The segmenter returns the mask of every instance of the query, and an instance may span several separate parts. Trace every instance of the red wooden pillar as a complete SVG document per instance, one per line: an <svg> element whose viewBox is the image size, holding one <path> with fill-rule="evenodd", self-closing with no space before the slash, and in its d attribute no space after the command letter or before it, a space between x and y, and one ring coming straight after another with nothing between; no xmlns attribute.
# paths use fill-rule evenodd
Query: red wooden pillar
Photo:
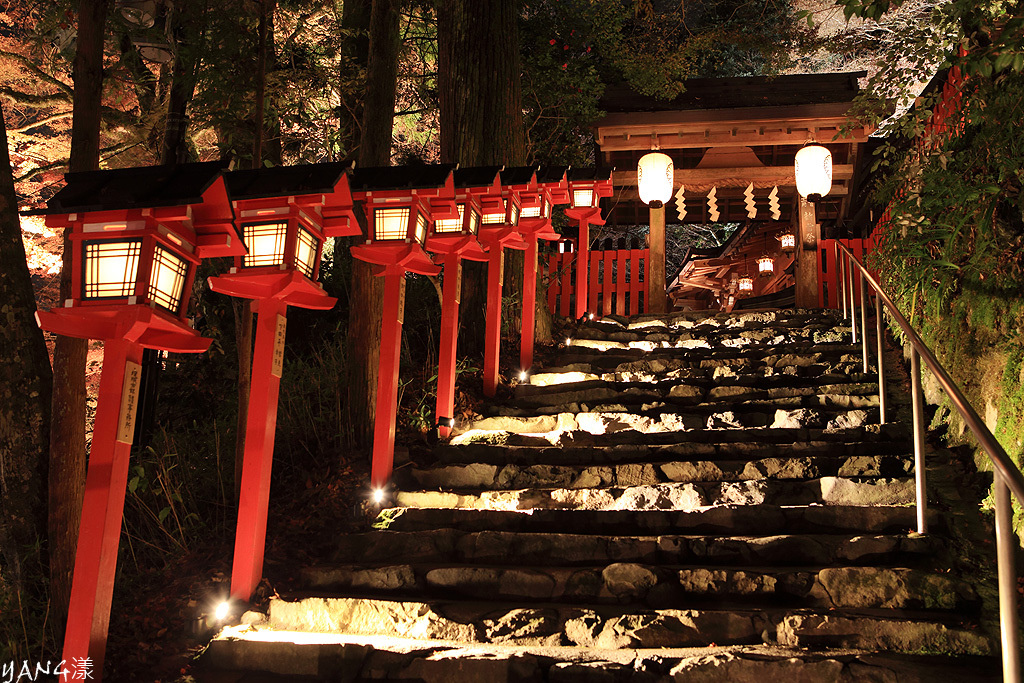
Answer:
<svg viewBox="0 0 1024 683"><path fill-rule="evenodd" d="M584 317L587 311L588 287L589 245L589 224L586 218L581 218L579 222L579 237L577 241L575 290L576 301L574 316L577 319Z"/></svg>
<svg viewBox="0 0 1024 683"><path fill-rule="evenodd" d="M486 294L487 298L486 309L483 391L485 396L490 397L495 396L498 380L498 367L500 344L500 330L502 295L503 265L503 249L500 243L495 243L490 246L488 264L488 273Z"/></svg>
<svg viewBox="0 0 1024 683"><path fill-rule="evenodd" d="M275 297L252 302L257 314L251 383L246 426L246 439L243 459L230 594L232 598L248 601L262 577L273 453L286 324L287 304Z"/></svg>
<svg viewBox="0 0 1024 683"><path fill-rule="evenodd" d="M439 423L448 418L453 418L456 369L457 343L462 276L461 257L456 251L446 254L443 262L444 274L442 296L442 311L440 337L437 396L435 414ZM446 438L450 433L450 428L445 424L438 424L439 437Z"/></svg>
<svg viewBox="0 0 1024 683"><path fill-rule="evenodd" d="M533 363L536 307L538 255L538 242L536 238L527 239L527 246L524 261L523 305L522 312L520 355L520 365L522 371L527 372Z"/></svg>
<svg viewBox="0 0 1024 683"><path fill-rule="evenodd" d="M125 497L141 366L142 346L130 338L104 341L104 355L86 483L62 658L68 663L90 657L95 670L102 673Z"/></svg>
<svg viewBox="0 0 1024 683"><path fill-rule="evenodd" d="M380 367L378 379L371 474L371 484L374 489L381 489L388 483L393 467L402 325L404 320L405 286L405 270L399 266L385 266L383 273L385 280L381 340Z"/></svg>

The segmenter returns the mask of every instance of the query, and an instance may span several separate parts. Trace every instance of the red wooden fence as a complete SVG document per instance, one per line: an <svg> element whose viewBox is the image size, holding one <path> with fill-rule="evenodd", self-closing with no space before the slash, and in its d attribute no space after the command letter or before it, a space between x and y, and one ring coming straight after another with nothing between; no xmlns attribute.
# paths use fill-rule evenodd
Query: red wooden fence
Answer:
<svg viewBox="0 0 1024 683"><path fill-rule="evenodd" d="M839 271L836 260L836 241L846 246L860 261L865 262L865 257L874 249L875 243L873 236L865 239L856 238L850 239L823 239L819 242L818 265L819 305L824 308L839 308L841 304L838 297L840 289L838 283ZM854 290L859 302L860 290L859 277L854 277ZM869 267L869 271L877 280L877 273Z"/></svg>
<svg viewBox="0 0 1024 683"><path fill-rule="evenodd" d="M620 315L635 315L647 312L646 290L648 255L648 249L640 249L635 242L632 248L626 248L625 240L620 240L617 249L612 248L612 240L605 240L603 249L595 243L587 256L588 292L587 311L599 317L613 314ZM575 272L578 254L573 240L564 240L553 244L556 250L545 253L543 271L548 283L548 306L554 315L569 316L575 301Z"/></svg>

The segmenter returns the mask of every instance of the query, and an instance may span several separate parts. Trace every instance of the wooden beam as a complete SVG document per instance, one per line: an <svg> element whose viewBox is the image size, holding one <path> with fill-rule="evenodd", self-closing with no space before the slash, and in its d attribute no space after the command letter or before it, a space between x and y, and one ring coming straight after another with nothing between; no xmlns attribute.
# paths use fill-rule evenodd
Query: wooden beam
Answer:
<svg viewBox="0 0 1024 683"><path fill-rule="evenodd" d="M818 269L817 265L818 245L820 238L820 226L816 221L815 206L800 196L798 200L798 237L796 257L796 276L795 307L800 308L818 308Z"/></svg>
<svg viewBox="0 0 1024 683"><path fill-rule="evenodd" d="M785 187L795 187L795 174L793 165L786 166L748 167L702 169L676 169L674 173L674 186L684 185L695 186L714 185L718 187L735 187L744 188L753 181L756 189L769 189L774 186ZM636 187L638 183L636 169L623 171L613 171L612 176L613 185L617 188ZM833 166L833 181L852 179L854 170L852 165L843 164Z"/></svg>
<svg viewBox="0 0 1024 683"><path fill-rule="evenodd" d="M665 206L656 208L652 207L649 210L649 251L648 312L655 314L666 313L667 300L666 295L666 274L665 257L666 247L665 236L666 214Z"/></svg>
<svg viewBox="0 0 1024 683"><path fill-rule="evenodd" d="M866 127L859 127L853 130L849 137L840 137L840 127L830 126L821 128L790 128L774 129L759 127L751 130L735 128L731 130L719 131L708 129L690 132L679 129L665 128L654 132L626 131L619 132L599 131L598 144L603 152L650 150L656 143L662 151L675 149L781 145L802 145L811 137L826 143L849 143L855 146L867 142L872 130Z"/></svg>
<svg viewBox="0 0 1024 683"><path fill-rule="evenodd" d="M618 128L641 129L648 133L652 126L683 125L737 124L800 127L833 125L846 122L848 113L852 106L850 102L840 102L723 109L695 109L640 112L615 112L606 114L594 127L598 130L614 130Z"/></svg>

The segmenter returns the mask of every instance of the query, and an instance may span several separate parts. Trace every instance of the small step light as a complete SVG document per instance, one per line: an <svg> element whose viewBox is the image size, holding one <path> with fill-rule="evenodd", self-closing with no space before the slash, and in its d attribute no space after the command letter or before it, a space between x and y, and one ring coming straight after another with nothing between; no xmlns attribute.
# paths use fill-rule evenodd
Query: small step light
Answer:
<svg viewBox="0 0 1024 683"><path fill-rule="evenodd" d="M524 382L527 380L528 376L527 372L524 370L519 373L519 380L520 382Z"/></svg>
<svg viewBox="0 0 1024 683"><path fill-rule="evenodd" d="M373 491L373 500L375 504L380 504L384 501L385 493L383 489L378 488Z"/></svg>
<svg viewBox="0 0 1024 683"><path fill-rule="evenodd" d="M214 614L215 618L218 622L222 622L228 617L230 610L230 603L227 601L223 601L216 606Z"/></svg>

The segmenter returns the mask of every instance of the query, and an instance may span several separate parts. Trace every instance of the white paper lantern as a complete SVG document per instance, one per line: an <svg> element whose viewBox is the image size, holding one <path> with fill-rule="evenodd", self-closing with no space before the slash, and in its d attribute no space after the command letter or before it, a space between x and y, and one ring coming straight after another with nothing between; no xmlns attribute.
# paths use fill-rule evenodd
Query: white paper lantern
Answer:
<svg viewBox="0 0 1024 683"><path fill-rule="evenodd" d="M638 178L639 194L642 201L649 205L656 202L655 207L660 206L671 199L674 185L674 173L673 162L668 155L657 152L652 152L643 156L638 162Z"/></svg>
<svg viewBox="0 0 1024 683"><path fill-rule="evenodd" d="M825 196L829 193L832 183L832 155L828 149L819 145L808 145L798 151L795 158L795 171L797 190L801 196L806 197L813 195Z"/></svg>

